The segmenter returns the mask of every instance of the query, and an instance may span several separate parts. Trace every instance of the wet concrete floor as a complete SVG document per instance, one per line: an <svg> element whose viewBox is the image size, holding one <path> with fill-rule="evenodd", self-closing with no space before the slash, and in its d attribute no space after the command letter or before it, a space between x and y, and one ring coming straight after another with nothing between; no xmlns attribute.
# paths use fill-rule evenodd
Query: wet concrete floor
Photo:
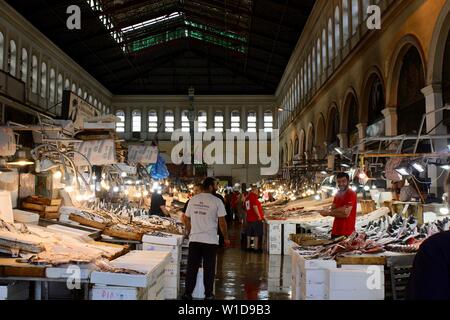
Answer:
<svg viewBox="0 0 450 320"><path fill-rule="evenodd" d="M231 242L231 248L225 249L220 249L217 258L217 271L215 285L215 293L216 299L223 300L289 300L291 297L291 256L270 255L266 252L262 253L249 252L241 250L240 233L240 225L236 223L229 224L229 235Z"/></svg>

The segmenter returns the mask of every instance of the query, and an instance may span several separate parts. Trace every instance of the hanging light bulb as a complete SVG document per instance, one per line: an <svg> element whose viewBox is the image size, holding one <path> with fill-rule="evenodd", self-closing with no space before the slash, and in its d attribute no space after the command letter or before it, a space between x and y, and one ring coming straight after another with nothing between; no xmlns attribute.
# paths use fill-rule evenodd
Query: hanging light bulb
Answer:
<svg viewBox="0 0 450 320"><path fill-rule="evenodd" d="M121 177L126 177L127 175L127 173L125 172L121 172Z"/></svg>
<svg viewBox="0 0 450 320"><path fill-rule="evenodd" d="M119 187L118 186L114 186L113 188L113 192L117 193L118 191L119 193Z"/></svg>
<svg viewBox="0 0 450 320"><path fill-rule="evenodd" d="M367 191L371 190L370 189L370 187L366 185L365 187L364 185L364 190Z"/></svg>
<svg viewBox="0 0 450 320"><path fill-rule="evenodd" d="M360 179L366 179L367 177L367 176L365 172L360 172L358 176Z"/></svg>

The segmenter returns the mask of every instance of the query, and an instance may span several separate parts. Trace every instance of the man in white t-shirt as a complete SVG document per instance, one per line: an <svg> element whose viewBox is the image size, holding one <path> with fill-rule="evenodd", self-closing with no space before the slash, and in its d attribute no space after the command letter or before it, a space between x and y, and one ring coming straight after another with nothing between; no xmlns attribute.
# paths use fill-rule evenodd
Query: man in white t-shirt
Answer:
<svg viewBox="0 0 450 320"><path fill-rule="evenodd" d="M203 192L195 196L190 200L185 214L186 218L186 228L189 234L189 247L188 262L186 280L186 290L183 299L188 300L192 300L192 294L195 288L199 266L203 261L205 296L206 300L214 299L213 289L215 274L216 256L219 240L217 230L218 223L224 237L224 243L227 248L230 244L227 232L227 224L225 219L226 211L222 201L212 194L216 182L214 178L206 178L203 184Z"/></svg>

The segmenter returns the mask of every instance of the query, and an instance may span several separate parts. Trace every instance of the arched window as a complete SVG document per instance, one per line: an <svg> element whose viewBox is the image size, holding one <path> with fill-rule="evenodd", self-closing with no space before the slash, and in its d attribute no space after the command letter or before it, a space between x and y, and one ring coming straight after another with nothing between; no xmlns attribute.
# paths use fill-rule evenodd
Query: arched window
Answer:
<svg viewBox="0 0 450 320"><path fill-rule="evenodd" d="M362 7L364 20L366 20L368 16L368 8L370 5L370 0L362 0Z"/></svg>
<svg viewBox="0 0 450 320"><path fill-rule="evenodd" d="M322 57L321 52L322 52L321 47L321 42L320 38L318 39L317 40L316 54L317 68L317 72L318 82L320 82L319 76L322 74L322 70L321 57Z"/></svg>
<svg viewBox="0 0 450 320"><path fill-rule="evenodd" d="M63 91L64 87L63 86L63 78L62 74L59 74L57 80L57 94L56 101L57 103L61 103L62 99Z"/></svg>
<svg viewBox="0 0 450 320"><path fill-rule="evenodd" d="M327 42L326 29L323 29L322 34L322 72L325 72L327 64Z"/></svg>
<svg viewBox="0 0 450 320"><path fill-rule="evenodd" d="M335 42L335 50L334 54L336 57L341 47L341 37L340 30L341 24L340 19L340 10L338 6L335 9L335 26L334 30Z"/></svg>
<svg viewBox="0 0 450 320"><path fill-rule="evenodd" d="M136 109L132 111L132 132L135 133L140 133L141 131L141 111Z"/></svg>
<svg viewBox="0 0 450 320"><path fill-rule="evenodd" d="M50 69L49 84L49 101L50 103L54 103L55 101L56 81L56 74L54 69L52 68Z"/></svg>
<svg viewBox="0 0 450 320"><path fill-rule="evenodd" d="M41 96L42 98L46 98L47 90L47 66L45 62L44 61L41 65L41 91L40 89Z"/></svg>
<svg viewBox="0 0 450 320"><path fill-rule="evenodd" d="M312 68L311 85L312 89L313 88L316 81L316 61L317 63L316 54L316 49L315 45L313 45L312 52L311 60Z"/></svg>
<svg viewBox="0 0 450 320"><path fill-rule="evenodd" d="M93 105L96 109L98 106L98 102L96 98L95 97L93 104Z"/></svg>
<svg viewBox="0 0 450 320"><path fill-rule="evenodd" d="M0 32L0 70L3 70L4 68L4 36L2 32Z"/></svg>
<svg viewBox="0 0 450 320"><path fill-rule="evenodd" d="M83 93L81 87L79 88L78 89L77 95L81 98L82 98Z"/></svg>
<svg viewBox="0 0 450 320"><path fill-rule="evenodd" d="M352 34L356 34L358 26L359 26L359 1L357 0L352 0Z"/></svg>
<svg viewBox="0 0 450 320"><path fill-rule="evenodd" d="M77 94L77 88L75 83L72 83L71 91L75 94Z"/></svg>
<svg viewBox="0 0 450 320"><path fill-rule="evenodd" d="M174 132L174 113L170 110L166 110L165 113L165 132Z"/></svg>
<svg viewBox="0 0 450 320"><path fill-rule="evenodd" d="M303 86L304 92L305 101L306 103L306 98L308 94L308 80L307 82L308 75L308 68L306 59L304 63L304 77L303 75L304 88Z"/></svg>
<svg viewBox="0 0 450 320"><path fill-rule="evenodd" d="M86 99L87 101L88 95L87 91L84 91L83 98L86 102Z"/></svg>
<svg viewBox="0 0 450 320"><path fill-rule="evenodd" d="M157 132L158 130L158 115L156 110L150 110L148 113L148 132Z"/></svg>
<svg viewBox="0 0 450 320"><path fill-rule="evenodd" d="M333 56L333 25L332 20L333 19L329 18L328 23L328 65L331 65Z"/></svg>
<svg viewBox="0 0 450 320"><path fill-rule="evenodd" d="M38 89L38 61L36 56L34 54L32 57L32 71L31 69L32 77L31 86L32 92L36 94Z"/></svg>
<svg viewBox="0 0 450 320"><path fill-rule="evenodd" d="M214 131L217 132L223 132L224 130L224 116L222 111L216 111L214 117Z"/></svg>
<svg viewBox="0 0 450 320"><path fill-rule="evenodd" d="M198 124L198 132L206 132L207 130L207 112L203 111L199 111L198 114L197 120Z"/></svg>
<svg viewBox="0 0 450 320"><path fill-rule="evenodd" d="M93 103L93 99L92 95L89 95L88 99L88 103L92 105Z"/></svg>
<svg viewBox="0 0 450 320"><path fill-rule="evenodd" d="M122 133L125 132L125 112L121 110L117 110L119 111L116 111L116 115L119 119L119 122L116 122L116 132Z"/></svg>
<svg viewBox="0 0 450 320"><path fill-rule="evenodd" d="M264 131L267 132L272 132L273 128L273 115L271 111L266 111L264 114Z"/></svg>
<svg viewBox="0 0 450 320"><path fill-rule="evenodd" d="M310 93L312 86L312 65L311 52L308 57L308 92Z"/></svg>
<svg viewBox="0 0 450 320"><path fill-rule="evenodd" d="M28 61L29 63L28 56L28 50L27 52L26 48L23 48L22 47L21 58L20 77L23 82L27 83L28 81L27 76L28 78Z"/></svg>
<svg viewBox="0 0 450 320"><path fill-rule="evenodd" d="M303 101L304 97L304 86L303 81L304 83L303 76L304 78L303 72L303 68L302 66L300 73L300 100Z"/></svg>
<svg viewBox="0 0 450 320"><path fill-rule="evenodd" d="M66 78L64 86L64 90L69 90L70 88L70 80L67 78Z"/></svg>
<svg viewBox="0 0 450 320"><path fill-rule="evenodd" d="M342 3L342 19L343 39L344 45L346 44L349 38L349 5L348 1L350 0L343 0Z"/></svg>
<svg viewBox="0 0 450 320"><path fill-rule="evenodd" d="M240 115L239 111L235 110L231 112L231 132L239 132L240 130Z"/></svg>
<svg viewBox="0 0 450 320"><path fill-rule="evenodd" d="M10 40L9 53L8 55L9 71L10 74L15 77L16 76L17 66L17 48L16 44L14 40Z"/></svg>
<svg viewBox="0 0 450 320"><path fill-rule="evenodd" d="M249 111L247 115L247 131L250 132L256 132L257 130L257 113L253 111Z"/></svg>
<svg viewBox="0 0 450 320"><path fill-rule="evenodd" d="M181 114L181 126L182 132L190 132L190 126L189 115L189 111L187 110L183 110Z"/></svg>

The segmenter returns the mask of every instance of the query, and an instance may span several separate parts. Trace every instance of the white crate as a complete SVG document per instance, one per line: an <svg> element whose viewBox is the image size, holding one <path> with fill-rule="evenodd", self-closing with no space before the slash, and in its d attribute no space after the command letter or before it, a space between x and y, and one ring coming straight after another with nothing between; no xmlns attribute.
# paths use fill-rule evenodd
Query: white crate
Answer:
<svg viewBox="0 0 450 320"><path fill-rule="evenodd" d="M46 268L45 273L46 273L46 277L52 279L57 279L73 277L75 275L69 270L71 270L69 265L68 265L64 267L52 267ZM85 267L87 266L84 266L78 270L80 270L80 273L76 275L81 279L89 279L90 276L92 272L92 269L88 268Z"/></svg>
<svg viewBox="0 0 450 320"><path fill-rule="evenodd" d="M178 276L166 276L165 279L165 286L168 287L173 287L178 288L180 285L180 277Z"/></svg>
<svg viewBox="0 0 450 320"><path fill-rule="evenodd" d="M164 245L177 246L181 246L183 240L183 236L181 235L177 235L166 233L160 233L164 235L163 237L150 235L151 234L145 234L142 239L142 242L146 243Z"/></svg>
<svg viewBox="0 0 450 320"><path fill-rule="evenodd" d="M300 275L299 281L300 283L309 284L326 284L328 280L328 270L326 269L310 269L308 270L302 270L299 275Z"/></svg>
<svg viewBox="0 0 450 320"><path fill-rule="evenodd" d="M373 277L373 274L369 273L364 270L355 270L343 269L340 268L336 269L329 269L328 272L327 284L329 291L341 291L339 290L347 291L368 291L371 284L371 277ZM384 288L384 274L382 273L374 276L377 276L380 284L379 289Z"/></svg>
<svg viewBox="0 0 450 320"><path fill-rule="evenodd" d="M329 300L385 300L384 287L383 285L383 289L379 290L337 290L329 291Z"/></svg>
<svg viewBox="0 0 450 320"><path fill-rule="evenodd" d="M171 258L169 263L179 263L181 260L181 251L179 246L161 245L149 243L144 242L143 245L142 249L145 251L155 251L170 252L171 254Z"/></svg>
<svg viewBox="0 0 450 320"><path fill-rule="evenodd" d="M300 294L300 300L327 300L328 298L328 293L327 286L324 284L311 284L301 283L300 286L299 290Z"/></svg>
<svg viewBox="0 0 450 320"><path fill-rule="evenodd" d="M384 271L384 266L382 265L341 265L340 268L344 270L356 270L365 271L371 273L375 272L373 271L378 271L382 273L383 275Z"/></svg>
<svg viewBox="0 0 450 320"><path fill-rule="evenodd" d="M171 263L167 265L166 264L165 271L165 275L168 276L172 276L179 275L180 273L180 264Z"/></svg>
<svg viewBox="0 0 450 320"><path fill-rule="evenodd" d="M29 282L23 282L25 281L21 282L15 282L4 284L0 284L0 300L28 300L29 298Z"/></svg>
<svg viewBox="0 0 450 320"><path fill-rule="evenodd" d="M91 289L90 296L90 300L147 300L147 288L118 287L114 286L108 286L96 285Z"/></svg>
<svg viewBox="0 0 450 320"><path fill-rule="evenodd" d="M306 259L302 256L298 256L297 262L301 270L312 269L324 269L337 268L337 265L335 260L331 260L313 259Z"/></svg>
<svg viewBox="0 0 450 320"><path fill-rule="evenodd" d="M167 300L176 300L178 297L178 288L174 288L166 287L164 289L164 298Z"/></svg>

